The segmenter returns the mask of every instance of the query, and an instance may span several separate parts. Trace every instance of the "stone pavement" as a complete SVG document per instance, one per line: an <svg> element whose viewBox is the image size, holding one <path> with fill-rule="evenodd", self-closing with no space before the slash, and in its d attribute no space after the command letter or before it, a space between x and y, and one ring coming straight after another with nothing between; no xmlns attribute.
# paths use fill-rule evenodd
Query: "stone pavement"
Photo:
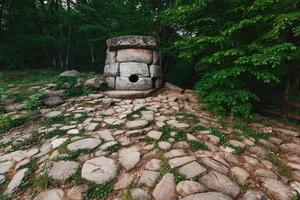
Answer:
<svg viewBox="0 0 300 200"><path fill-rule="evenodd" d="M161 92L155 96L142 99L126 100L108 98L102 93L70 99L60 106L42 110L42 117L24 128L14 130L1 136L0 159L0 189L5 195L14 199L55 200L105 199L170 200L180 199L185 200L228 200L232 199L255 200L271 199L284 200L297 200L300 193L300 144L299 131L280 127L278 123L272 122L267 126L260 124L251 124L251 130L234 130L230 128L224 128L208 113L199 109L190 93L180 94L172 92Z"/></svg>

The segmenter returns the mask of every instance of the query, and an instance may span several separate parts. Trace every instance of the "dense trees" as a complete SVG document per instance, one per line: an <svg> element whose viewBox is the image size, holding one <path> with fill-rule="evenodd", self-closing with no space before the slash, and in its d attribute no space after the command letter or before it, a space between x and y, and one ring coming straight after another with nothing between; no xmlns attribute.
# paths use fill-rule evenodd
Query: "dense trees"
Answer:
<svg viewBox="0 0 300 200"><path fill-rule="evenodd" d="M182 57L194 60L201 78L196 87L204 101L216 112L220 114L230 114L236 116L240 116L251 117L251 110L254 101L258 101L263 87L274 86L273 89L280 90L280 86L285 85L287 95L292 85L299 90L300 61L299 63L300 25L300 0L258 0L254 1L242 0L202 0L190 1L178 0L166 12L166 22L176 29L182 36L175 44L179 50ZM266 96L275 91L262 94Z"/></svg>
<svg viewBox="0 0 300 200"><path fill-rule="evenodd" d="M162 61L165 71L172 82L190 85L197 81L196 87L202 99L214 111L220 114L227 114L238 116L251 117L252 106L261 99L274 95L288 101L294 92L299 90L300 71L299 67L300 53L299 49L300 37L300 0L147 0L9 0L5 0L0 2L0 68L23 68L44 67L64 70L69 68L102 70L106 48L105 42L107 38L120 35L133 34L152 35L159 39L163 57Z"/></svg>

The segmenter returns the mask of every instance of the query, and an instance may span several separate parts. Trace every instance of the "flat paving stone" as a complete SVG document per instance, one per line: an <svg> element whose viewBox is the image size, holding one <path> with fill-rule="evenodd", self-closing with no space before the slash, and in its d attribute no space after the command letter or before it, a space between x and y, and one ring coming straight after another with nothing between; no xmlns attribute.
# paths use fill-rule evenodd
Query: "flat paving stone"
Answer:
<svg viewBox="0 0 300 200"><path fill-rule="evenodd" d="M50 170L48 175L55 180L60 181L65 181L69 178L76 173L76 171L79 166L80 165L76 162L72 161L57 161L59 162L55 162Z"/></svg>
<svg viewBox="0 0 300 200"><path fill-rule="evenodd" d="M181 172L187 179L198 176L199 175L207 171L207 169L203 167L203 166L198 163L194 161L190 163L183 166L179 168L179 172Z"/></svg>
<svg viewBox="0 0 300 200"><path fill-rule="evenodd" d="M191 162L196 160L195 157L191 156L183 156L185 157L174 158L170 160L169 159L169 164L171 168L176 168L184 165Z"/></svg>
<svg viewBox="0 0 300 200"><path fill-rule="evenodd" d="M19 170L12 178L7 187L4 193L4 195L10 196L11 195L17 190L25 177L27 172L28 172L28 168L24 168L24 169Z"/></svg>
<svg viewBox="0 0 300 200"><path fill-rule="evenodd" d="M81 176L82 178L95 183L97 184L101 184L111 180L114 179L117 173L117 166L114 160L103 156L89 160L85 162L82 168Z"/></svg>
<svg viewBox="0 0 300 200"><path fill-rule="evenodd" d="M165 174L159 183L158 183L153 191L153 196L155 200L176 200L177 198L176 191L176 187L174 179L174 175L170 173L166 173L168 174Z"/></svg>
<svg viewBox="0 0 300 200"><path fill-rule="evenodd" d="M182 200L233 200L232 198L222 193L218 192L206 192L208 193L204 193L194 194L181 199Z"/></svg>
<svg viewBox="0 0 300 200"><path fill-rule="evenodd" d="M139 152L134 148L128 148L126 149L122 149L119 154L119 161L124 168L128 171L132 169L139 163L140 159L140 152Z"/></svg>
<svg viewBox="0 0 300 200"><path fill-rule="evenodd" d="M129 129L137 129L146 127L149 123L148 121L144 120L133 120L135 121L130 121L126 123L126 127Z"/></svg>
<svg viewBox="0 0 300 200"><path fill-rule="evenodd" d="M221 173L226 174L227 174L229 170L228 169L225 165L222 164L222 163L210 158L206 157L207 158L203 158L201 159L202 163L211 168Z"/></svg>
<svg viewBox="0 0 300 200"><path fill-rule="evenodd" d="M278 180L276 180L272 178L261 178L263 187L265 187L268 193L273 197L280 200L289 200L296 196L297 195L296 192L282 182Z"/></svg>
<svg viewBox="0 0 300 200"><path fill-rule="evenodd" d="M238 185L234 182L232 181L226 176L216 171L212 171L207 174L201 177L200 176L199 182L206 186L207 188L221 192L226 194L232 197L232 198L236 198L239 194L240 193L240 189Z"/></svg>
<svg viewBox="0 0 300 200"><path fill-rule="evenodd" d="M199 183L195 181L180 181L176 186L176 190L178 194L182 197L184 197L192 194L205 192L207 190L206 187Z"/></svg>
<svg viewBox="0 0 300 200"><path fill-rule="evenodd" d="M59 189L50 189L52 190L47 190L43 192L42 192L35 197L34 200L63 200L64 196L64 194L63 190Z"/></svg>
<svg viewBox="0 0 300 200"><path fill-rule="evenodd" d="M143 184L150 188L153 187L157 179L160 175L160 173L155 171L152 171L144 170L141 175L139 182L139 184Z"/></svg>
<svg viewBox="0 0 300 200"><path fill-rule="evenodd" d="M80 140L79 140L69 144L68 146L67 144L67 148L71 151L82 150L88 150L93 149L100 145L101 144L101 140L92 138L88 138Z"/></svg>

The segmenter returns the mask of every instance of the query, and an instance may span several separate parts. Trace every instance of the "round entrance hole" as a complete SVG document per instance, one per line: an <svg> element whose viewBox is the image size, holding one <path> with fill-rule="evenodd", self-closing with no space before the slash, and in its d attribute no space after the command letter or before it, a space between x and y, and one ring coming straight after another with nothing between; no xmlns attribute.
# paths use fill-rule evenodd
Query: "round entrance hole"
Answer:
<svg viewBox="0 0 300 200"><path fill-rule="evenodd" d="M134 83L138 81L139 79L139 77L135 74L134 74L129 77L129 81Z"/></svg>

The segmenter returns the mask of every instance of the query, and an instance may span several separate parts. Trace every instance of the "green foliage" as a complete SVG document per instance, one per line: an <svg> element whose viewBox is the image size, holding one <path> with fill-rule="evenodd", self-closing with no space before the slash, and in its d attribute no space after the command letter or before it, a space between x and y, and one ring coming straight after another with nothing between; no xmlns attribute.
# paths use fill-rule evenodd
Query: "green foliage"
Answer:
<svg viewBox="0 0 300 200"><path fill-rule="evenodd" d="M75 85L78 78L78 77L61 76L56 76L53 80L52 82L55 84L56 84L56 88L58 89L62 88L64 84L68 84L71 88L72 87Z"/></svg>
<svg viewBox="0 0 300 200"><path fill-rule="evenodd" d="M208 146L203 142L201 141L190 140L189 143L190 147L194 150L209 150Z"/></svg>
<svg viewBox="0 0 300 200"><path fill-rule="evenodd" d="M160 130L162 133L161 140L165 141L169 139L171 136L171 131L173 131L173 129L169 126L171 125L164 125L164 126L160 128Z"/></svg>
<svg viewBox="0 0 300 200"><path fill-rule="evenodd" d="M285 161L283 161L279 158L279 154L274 152L269 152L266 157L268 160L274 164L274 166L276 166L278 171L281 175L286 177L289 178L292 176L292 169L283 162Z"/></svg>
<svg viewBox="0 0 300 200"><path fill-rule="evenodd" d="M175 142L180 141L186 141L187 139L187 134L183 131L182 130L177 132L176 133L174 137Z"/></svg>
<svg viewBox="0 0 300 200"><path fill-rule="evenodd" d="M300 32L299 8L300 2L291 0L283 1L276 1L262 0L249 2L245 1L221 1L217 0L207 1L188 1L179 0L174 2L163 14L163 21L179 32L180 32L182 37L175 42L175 46L178 50L181 57L189 60L193 60L201 78L195 88L203 101L212 110L216 113L223 116L230 115L237 117L253 118L252 109L254 104L267 95L259 93L261 86L265 86L278 89L286 84L287 76L294 80L299 80L299 78L293 79L294 75L299 76L299 62L300 64L299 43L295 42L299 40Z"/></svg>
<svg viewBox="0 0 300 200"><path fill-rule="evenodd" d="M220 144L224 145L228 144L227 143L226 135L222 132L215 128L213 128L210 130L210 134L217 136L220 140Z"/></svg>
<svg viewBox="0 0 300 200"><path fill-rule="evenodd" d="M51 178L47 175L49 174L43 173L41 174L36 176L33 182L32 187L34 191L39 192L46 190L51 184Z"/></svg>
<svg viewBox="0 0 300 200"><path fill-rule="evenodd" d="M160 177L162 178L165 174L170 173L172 173L174 176L175 183L178 183L186 179L186 177L175 168L172 169L169 165L166 159L163 159L162 162L160 169Z"/></svg>
<svg viewBox="0 0 300 200"><path fill-rule="evenodd" d="M113 190L113 183L111 182L106 182L108 183L98 184L91 184L85 196L85 198L86 200L95 199L105 199Z"/></svg>
<svg viewBox="0 0 300 200"><path fill-rule="evenodd" d="M40 136L38 132L37 131L33 131L29 137L24 140L24 141L13 144L12 145L12 149L18 150L20 149L27 148L29 146L34 146L39 144L40 142Z"/></svg>
<svg viewBox="0 0 300 200"><path fill-rule="evenodd" d="M110 146L105 150L109 152L111 153L114 153L119 151L121 148L121 146L118 142L117 144Z"/></svg>
<svg viewBox="0 0 300 200"><path fill-rule="evenodd" d="M133 116L137 115L140 116L142 111L146 111L147 109L147 107L145 106L143 106L139 108L126 115L126 118L129 120L134 120Z"/></svg>
<svg viewBox="0 0 300 200"><path fill-rule="evenodd" d="M64 97L67 98L79 96L88 95L94 93L95 91L89 88L85 87L73 87L69 88L64 94Z"/></svg>
<svg viewBox="0 0 300 200"><path fill-rule="evenodd" d="M42 100L45 96L45 93L41 92L39 92L35 94L29 98L30 99L24 101L24 102L26 109L30 110L31 111L37 110L42 108Z"/></svg>
<svg viewBox="0 0 300 200"><path fill-rule="evenodd" d="M123 129L125 124L123 123L119 124L107 124L107 128L110 129L115 129L122 130Z"/></svg>
<svg viewBox="0 0 300 200"><path fill-rule="evenodd" d="M4 114L5 115L0 115L0 133L6 132L12 128L17 127L23 124L28 120L28 116L26 115L14 117L9 116Z"/></svg>

